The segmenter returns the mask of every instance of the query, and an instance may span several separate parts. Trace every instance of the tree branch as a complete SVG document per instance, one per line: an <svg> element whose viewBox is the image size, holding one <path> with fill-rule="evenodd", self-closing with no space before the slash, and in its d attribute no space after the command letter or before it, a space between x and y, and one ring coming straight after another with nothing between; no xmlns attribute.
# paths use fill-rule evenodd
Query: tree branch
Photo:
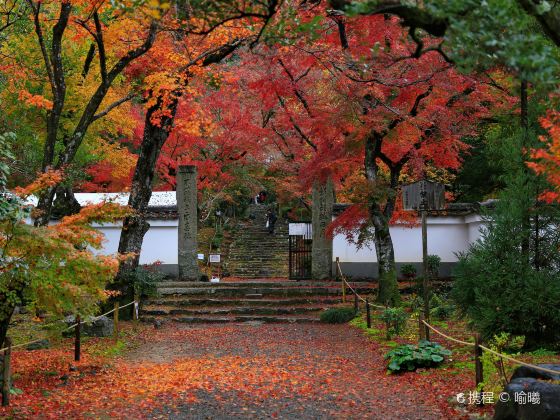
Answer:
<svg viewBox="0 0 560 420"><path fill-rule="evenodd" d="M102 28L101 24L97 10L96 10L93 15L96 30L96 34L95 38L99 52L99 56L100 70L103 83L107 83L108 81L107 71L106 56L105 45L104 45Z"/></svg>
<svg viewBox="0 0 560 420"><path fill-rule="evenodd" d="M105 116L109 113L114 109L137 96L138 95L134 93L130 93L130 94L116 101L109 105L106 109L99 113L94 115L92 122L93 122Z"/></svg>
<svg viewBox="0 0 560 420"><path fill-rule="evenodd" d="M289 70L284 63L282 59L278 59L279 63L286 73L291 81L293 86L294 92L296 96L302 104L310 117L312 116L311 110L310 109L308 103L299 89L297 88L296 83L297 83L291 72ZM299 80L304 76L301 76L297 79Z"/></svg>

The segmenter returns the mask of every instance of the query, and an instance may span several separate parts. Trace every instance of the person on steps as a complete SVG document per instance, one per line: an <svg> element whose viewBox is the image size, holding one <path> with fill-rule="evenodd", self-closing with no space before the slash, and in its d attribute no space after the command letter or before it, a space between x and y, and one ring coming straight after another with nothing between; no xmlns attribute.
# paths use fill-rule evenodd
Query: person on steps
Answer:
<svg viewBox="0 0 560 420"><path fill-rule="evenodd" d="M273 234L274 233L274 229L277 218L277 217L273 211L269 209L266 214L267 215L267 219L266 226L268 229L269 234Z"/></svg>

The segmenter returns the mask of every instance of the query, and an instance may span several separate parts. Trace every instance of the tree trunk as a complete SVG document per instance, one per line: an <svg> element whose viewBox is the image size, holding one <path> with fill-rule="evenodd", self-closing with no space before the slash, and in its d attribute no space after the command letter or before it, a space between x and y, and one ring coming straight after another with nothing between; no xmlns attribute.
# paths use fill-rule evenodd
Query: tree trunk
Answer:
<svg viewBox="0 0 560 420"><path fill-rule="evenodd" d="M75 197L71 187L59 185L56 190L56 197L54 201L51 213L54 218L57 219L80 212L81 206Z"/></svg>
<svg viewBox="0 0 560 420"><path fill-rule="evenodd" d="M8 331L12 316L15 308L13 305L6 302L1 303L0 318L0 347L4 347L4 344Z"/></svg>
<svg viewBox="0 0 560 420"><path fill-rule="evenodd" d="M398 288L394 249L392 239L390 233L388 220L379 210L378 204L373 204L370 208L370 219L375 228L374 240L379 270L379 284L377 302L389 306L398 306L400 303L400 297Z"/></svg>
<svg viewBox="0 0 560 420"><path fill-rule="evenodd" d="M370 222L373 226L375 231L374 236L374 241L379 269L379 285L377 301L382 304L392 306L396 306L400 304L400 297L398 288L394 249L389 228L389 221L392 216L395 205L395 195L390 193L383 211L377 201L371 201L369 205L369 212ZM381 151L382 136L378 133L374 131L366 137L365 152L365 171L367 179L372 182L378 181L378 172L377 159ZM399 167L391 170L391 192L394 192L398 181Z"/></svg>
<svg viewBox="0 0 560 420"><path fill-rule="evenodd" d="M520 89L520 123L523 137L521 154L522 153L524 160L527 154L524 150L530 150L529 133L528 89L528 82L522 79ZM524 258L526 257L528 263L530 263L530 241L531 231L530 210L531 204L528 199L524 206L521 224L522 224L522 228L521 247ZM523 170L526 175L529 173L530 169L524 165ZM524 182L526 187L528 180L527 175Z"/></svg>
<svg viewBox="0 0 560 420"><path fill-rule="evenodd" d="M34 222L35 226L43 226L48 225L51 218L52 206L56 191L56 186L51 186L47 188L40 194L36 208L36 213Z"/></svg>
<svg viewBox="0 0 560 420"><path fill-rule="evenodd" d="M115 286L124 293L130 294L130 275L138 266L144 236L149 228L149 224L146 220L146 213L152 192L155 168L161 149L169 136L177 110L178 102L178 92L172 95L173 99L170 103L165 105L168 112L160 118L158 125L154 124L153 118L155 114L161 112L163 105L163 98L159 97L156 103L146 113L144 130L140 153L135 169L128 205L134 210L134 214L125 218L120 238L118 251L120 254L135 253L134 257L120 263Z"/></svg>

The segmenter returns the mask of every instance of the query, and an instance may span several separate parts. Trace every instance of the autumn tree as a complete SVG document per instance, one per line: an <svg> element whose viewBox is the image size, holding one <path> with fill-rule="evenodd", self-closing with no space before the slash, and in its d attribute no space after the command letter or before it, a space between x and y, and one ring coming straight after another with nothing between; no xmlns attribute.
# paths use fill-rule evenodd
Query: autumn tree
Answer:
<svg viewBox="0 0 560 420"><path fill-rule="evenodd" d="M492 86L491 78L462 76L437 50L415 57L416 43L398 24L397 19L378 16L349 20L316 6L307 22L310 35L306 43L294 40L286 45L264 48L242 63L243 77L238 83L246 93L238 100L253 104L253 130L246 132L268 142L270 149L276 151L284 165L295 168L302 186L308 186L328 172L335 178L341 196L351 200L357 204L338 219L340 231L350 232L352 237L359 229L358 241L372 240L375 245L380 271L380 303L396 304L398 300L394 252L388 224L404 216L399 210L399 191L401 183L431 174L457 169L460 165L459 153L466 148L461 136L474 133L477 119L490 116L490 107L508 105ZM438 45L439 40L424 36L421 41L428 47Z"/></svg>
<svg viewBox="0 0 560 420"><path fill-rule="evenodd" d="M4 343L14 309L18 305L26 305L61 317L69 312L90 315L94 313L99 302L106 299L105 286L113 277L118 267L118 258L94 253L92 249L101 249L104 238L102 233L92 227L92 223L114 222L127 214L128 210L124 207L109 203L85 207L78 214L64 218L56 225L34 227L29 221L32 207L25 203L29 197L60 182L62 175L56 172L49 172L42 175L31 185L17 190L16 194L6 191L5 187L9 169L5 162L13 158L6 140L9 135L0 136L0 221L0 346Z"/></svg>
<svg viewBox="0 0 560 420"><path fill-rule="evenodd" d="M49 91L42 94L25 93L27 98L37 104L44 110L46 123L44 137L41 170L45 173L50 170L67 170L74 160L91 125L125 102L132 98L130 92L110 102L106 100L115 82L129 65L148 51L154 44L158 28L158 20L165 8L165 4L133 8L127 2L87 1L83 2L63 1L37 1L27 0L30 13L32 30L43 66L43 73L39 76L45 78ZM38 205L41 211L36 222L45 225L50 218L53 200L58 189L60 197L68 196L72 198L71 191L62 189L57 185L51 185L42 193ZM76 50L67 47L72 43L84 52L82 70L78 71L67 64L67 54ZM69 102L69 88L78 90L82 98L82 103ZM24 31L21 36L26 37L31 33Z"/></svg>
<svg viewBox="0 0 560 420"><path fill-rule="evenodd" d="M206 67L220 62L242 46L257 42L262 32L277 10L279 3L275 0L269 0L265 2L243 2L238 4L218 1L200 4L191 2L187 15L187 24L176 27L170 32L176 37L169 40L168 47L180 61L170 73L167 69L159 70L146 77L146 113L144 121L144 129L135 171L133 176L129 204L136 212L125 219L119 245L119 253L135 253L137 257L121 264L118 279L121 288L126 289L128 281L127 276L137 266L143 238L149 227L145 215L152 191L156 164L162 148L172 131L180 101L188 93L188 82Z"/></svg>

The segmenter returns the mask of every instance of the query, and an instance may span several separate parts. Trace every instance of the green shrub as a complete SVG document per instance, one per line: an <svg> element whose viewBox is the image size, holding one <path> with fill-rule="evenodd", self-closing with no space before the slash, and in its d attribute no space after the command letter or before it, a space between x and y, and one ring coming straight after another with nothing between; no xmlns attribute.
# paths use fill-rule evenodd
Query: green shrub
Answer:
<svg viewBox="0 0 560 420"><path fill-rule="evenodd" d="M549 188L545 179L526 169L525 152L529 139L522 131L505 131L500 137L496 147L496 156L507 165L508 172L504 177L506 187L499 195L494 207L486 210L484 216L486 223L480 239L466 253L461 254L454 272L455 278L452 294L460 313L467 316L475 330L480 332L486 340L502 332L517 336L525 336L524 351L535 350L539 348L556 349L560 342L560 257L558 250L560 242L560 207L539 200L539 194ZM537 136L533 136L534 145L538 145Z"/></svg>
<svg viewBox="0 0 560 420"><path fill-rule="evenodd" d="M451 301L440 295L434 294L430 300L430 314L434 319L441 320L445 320L451 317L455 310L455 306Z"/></svg>
<svg viewBox="0 0 560 420"><path fill-rule="evenodd" d="M505 362L503 358L487 351L483 351L481 358L483 367L484 377L483 383L479 384L479 390L483 390L489 392L498 393L505 388L513 371L513 366ZM519 337L513 336L507 333L499 333L486 343L487 347L498 353L507 354L513 357L517 357L520 352L515 352L514 348L519 349L523 342L519 343Z"/></svg>
<svg viewBox="0 0 560 420"><path fill-rule="evenodd" d="M444 348L439 344L423 340L417 345L402 345L390 351L385 355L385 360L389 359L388 368L391 373L407 371L413 371L419 368L426 368L438 365L444 361L445 356L451 356L451 351Z"/></svg>
<svg viewBox="0 0 560 420"><path fill-rule="evenodd" d="M326 323L337 324L346 323L352 320L356 315L356 313L353 308L330 308L322 313L320 317L321 321Z"/></svg>
<svg viewBox="0 0 560 420"><path fill-rule="evenodd" d="M529 353L533 356L538 357L552 357L557 356L557 352L555 351L550 350L541 348L539 348Z"/></svg>
<svg viewBox="0 0 560 420"><path fill-rule="evenodd" d="M149 265L143 265L138 267L134 272L132 276L132 281L135 294L139 296L145 296L150 297L157 296L157 285L166 277L163 273L157 269L158 264L153 264Z"/></svg>
<svg viewBox="0 0 560 420"><path fill-rule="evenodd" d="M400 335L404 330L406 326L406 322L408 318L408 313L402 308L386 308L378 317L385 323L386 327L386 333L387 339L391 339L392 335Z"/></svg>
<svg viewBox="0 0 560 420"><path fill-rule="evenodd" d="M414 265L412 264L404 264L403 266L402 264L400 271L402 276L410 279L416 277L417 271Z"/></svg>
<svg viewBox="0 0 560 420"><path fill-rule="evenodd" d="M436 279L439 277L439 273L441 262L441 258L437 255L428 255L427 258L427 268L429 277L427 278Z"/></svg>
<svg viewBox="0 0 560 420"><path fill-rule="evenodd" d="M424 301L421 295L417 294L418 293L415 293L411 294L409 299L408 301L408 305L411 309L414 312L421 311L423 307L423 303Z"/></svg>

